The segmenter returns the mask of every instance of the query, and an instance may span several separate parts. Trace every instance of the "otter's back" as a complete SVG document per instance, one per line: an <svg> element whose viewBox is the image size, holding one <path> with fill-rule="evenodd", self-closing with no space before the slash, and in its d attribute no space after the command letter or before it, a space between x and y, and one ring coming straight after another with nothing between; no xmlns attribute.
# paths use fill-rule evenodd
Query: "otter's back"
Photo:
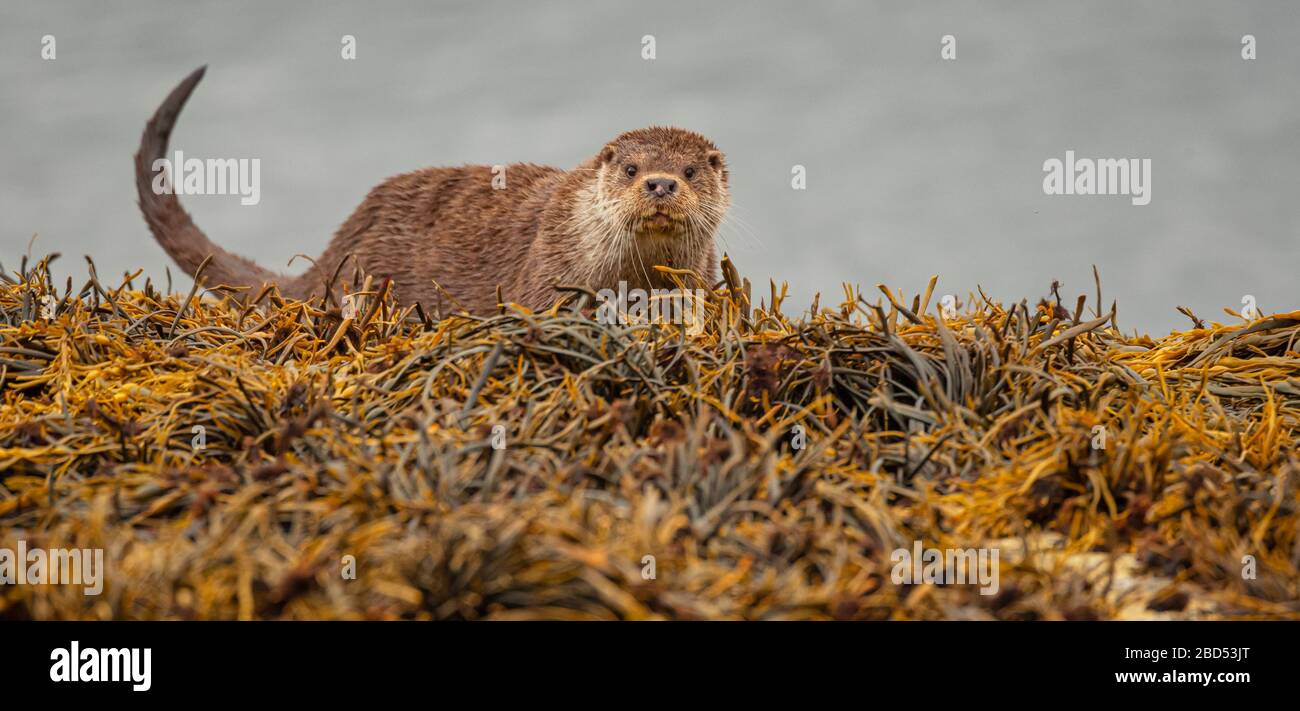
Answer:
<svg viewBox="0 0 1300 711"><path fill-rule="evenodd" d="M510 284L537 233L546 201L567 175L559 169L531 164L513 164L496 171L490 166L431 168L395 176L376 186L343 226L319 262L317 270L331 272L351 252L364 271L392 276L395 296L403 303L415 301L440 311L459 303L473 312L487 312L497 303L496 286Z"/></svg>

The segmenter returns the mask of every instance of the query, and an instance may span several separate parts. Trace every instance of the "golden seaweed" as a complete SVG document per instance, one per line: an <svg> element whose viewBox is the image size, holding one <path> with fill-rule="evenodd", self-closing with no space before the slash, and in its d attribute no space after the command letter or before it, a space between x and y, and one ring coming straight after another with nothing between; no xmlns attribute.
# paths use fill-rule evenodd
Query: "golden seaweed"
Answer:
<svg viewBox="0 0 1300 711"><path fill-rule="evenodd" d="M979 294L955 314L932 302L936 282L911 299L882 286L883 298L847 287L841 304L787 316L781 287L757 303L731 263L710 295L703 330L667 324L603 324L590 317L591 293L567 288L563 304L537 314L508 303L493 317L450 316L437 320L393 302L385 285L356 280L348 305L284 300L271 290L242 305L216 291L164 294L134 274L109 287L93 272L82 290L56 289L45 259L0 281L0 547L102 548L108 565L104 592L94 597L68 585L0 585L0 618L75 619L1105 619L1131 617L1300 618L1300 516L1297 512L1297 428L1300 424L1300 311L1209 326L1185 309L1193 327L1159 338L1120 333L1113 308L1062 305L1057 284L1047 299L1004 306ZM891 553L916 541L938 548L992 547L1001 551L999 592L982 596L973 586L893 583Z"/></svg>

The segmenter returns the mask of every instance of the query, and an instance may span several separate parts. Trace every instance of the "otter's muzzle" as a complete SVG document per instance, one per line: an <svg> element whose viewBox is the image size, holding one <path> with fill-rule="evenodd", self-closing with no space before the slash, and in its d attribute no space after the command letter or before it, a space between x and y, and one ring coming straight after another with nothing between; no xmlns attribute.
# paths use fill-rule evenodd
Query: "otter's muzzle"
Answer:
<svg viewBox="0 0 1300 711"><path fill-rule="evenodd" d="M661 177L649 177L644 182L645 189L655 198L665 198L673 196L676 192L678 187L677 181L673 178Z"/></svg>

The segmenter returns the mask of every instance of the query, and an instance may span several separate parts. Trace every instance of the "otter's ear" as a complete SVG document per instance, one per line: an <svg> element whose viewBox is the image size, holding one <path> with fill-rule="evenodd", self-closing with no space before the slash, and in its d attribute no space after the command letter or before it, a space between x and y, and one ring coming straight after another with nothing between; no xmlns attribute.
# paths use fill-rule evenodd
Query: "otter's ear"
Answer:
<svg viewBox="0 0 1300 711"><path fill-rule="evenodd" d="M707 154L707 160L710 166L714 169L721 169L724 164L724 157L720 150L710 150Z"/></svg>
<svg viewBox="0 0 1300 711"><path fill-rule="evenodd" d="M606 145L601 151L599 155L599 159L602 164L609 164L614 160L616 153L614 147L611 145Z"/></svg>

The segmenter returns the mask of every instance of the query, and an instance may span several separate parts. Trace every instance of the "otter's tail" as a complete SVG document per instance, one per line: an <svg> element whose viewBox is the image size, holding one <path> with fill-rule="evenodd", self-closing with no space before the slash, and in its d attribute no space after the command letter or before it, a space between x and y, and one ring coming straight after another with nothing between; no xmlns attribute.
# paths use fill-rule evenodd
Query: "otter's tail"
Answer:
<svg viewBox="0 0 1300 711"><path fill-rule="evenodd" d="M268 283L279 283L286 286L289 279L264 269L247 259L230 253L210 241L181 206L175 194L168 192L160 194L154 190L154 162L166 155L169 138L181 109L207 69L205 65L187 76L164 100L145 127L139 149L135 156L135 172L140 207L151 232L164 249L186 273L193 277L204 260L211 257L201 276L207 284L251 287L255 292ZM176 175L181 166L173 166L172 176Z"/></svg>

